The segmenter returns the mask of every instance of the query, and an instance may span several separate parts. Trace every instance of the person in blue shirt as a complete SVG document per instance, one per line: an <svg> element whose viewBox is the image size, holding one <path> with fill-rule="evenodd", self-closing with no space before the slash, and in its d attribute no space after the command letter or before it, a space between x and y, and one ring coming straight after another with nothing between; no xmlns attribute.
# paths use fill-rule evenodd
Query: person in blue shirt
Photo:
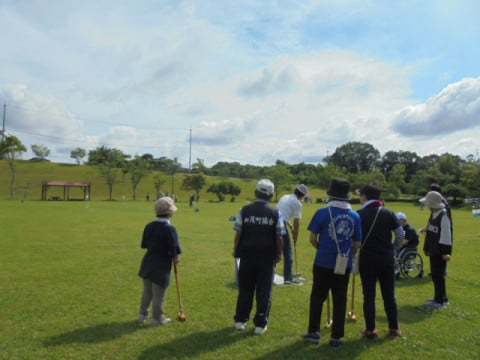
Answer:
<svg viewBox="0 0 480 360"><path fill-rule="evenodd" d="M351 208L349 190L351 184L344 178L334 178L327 193L329 200L326 206L316 211L308 226L310 233L310 242L316 248L316 252L313 269L313 281L310 299L310 306L308 332L301 336L306 340L317 344L320 339L320 327L323 304L331 290L333 301L333 323L331 331L330 345L336 347L340 345L343 338L347 303L347 296L349 277L352 265L352 255L360 246L362 238L362 229L359 214ZM339 275L334 272L338 252L346 255L348 259L345 275Z"/></svg>

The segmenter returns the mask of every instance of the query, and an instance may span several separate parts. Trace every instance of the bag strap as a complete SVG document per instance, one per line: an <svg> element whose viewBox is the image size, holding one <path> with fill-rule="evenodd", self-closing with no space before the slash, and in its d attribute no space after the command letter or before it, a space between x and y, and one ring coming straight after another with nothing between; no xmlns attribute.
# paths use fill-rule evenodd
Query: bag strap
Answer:
<svg viewBox="0 0 480 360"><path fill-rule="evenodd" d="M341 254L339 244L336 233L336 229L335 225L333 221L332 213L330 207L328 207L329 215L330 215L330 219L332 227L332 231L334 236L334 238L337 248L338 254ZM348 256L349 253L351 249L350 249L344 254Z"/></svg>
<svg viewBox="0 0 480 360"><path fill-rule="evenodd" d="M368 239L375 224L379 214L382 208L381 205L378 209L374 219L370 227L366 237L365 238L361 245L359 250L363 247Z"/></svg>

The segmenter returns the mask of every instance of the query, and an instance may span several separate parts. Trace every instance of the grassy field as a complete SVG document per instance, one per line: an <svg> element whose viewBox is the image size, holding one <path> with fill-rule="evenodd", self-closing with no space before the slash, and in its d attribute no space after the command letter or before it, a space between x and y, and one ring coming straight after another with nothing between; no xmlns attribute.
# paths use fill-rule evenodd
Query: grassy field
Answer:
<svg viewBox="0 0 480 360"><path fill-rule="evenodd" d="M361 338L359 332L363 327L360 281L356 281L355 308L359 320L355 323L347 322L343 347L334 350L328 346L329 329L323 328L321 344L315 345L304 343L299 336L307 327L311 272L314 250L308 243L308 234L305 228L317 205L304 205L302 228L297 251L299 269L306 278L304 286L273 287L273 303L268 331L260 336L253 335L253 325L249 322L246 333L238 333L233 328L233 315L237 292L234 282L234 263L231 256L233 233L229 217L235 215L242 203L197 203L198 213L182 202L172 221L177 228L184 253L179 268L180 288L187 320L184 324L177 321L162 327L139 326L136 322L142 285L137 273L143 253L139 246L143 226L153 218L152 202L140 201L44 202L43 201L0 201L2 227L0 261L0 319L0 359L268 359L477 359L480 347L480 306L478 253L480 236L480 218L474 218L469 210L454 210L455 236L454 255L448 270L447 287L451 306L436 312L425 311L422 306L434 291L429 278L398 281L397 298L403 337L396 341L387 340L387 324L381 300L377 298L377 327L381 336L376 343ZM428 213L408 204L390 203L389 208L406 212L412 224L418 228L426 222ZM178 310L174 278L171 283L164 308L169 316L176 317ZM283 263L276 270L281 274Z"/></svg>

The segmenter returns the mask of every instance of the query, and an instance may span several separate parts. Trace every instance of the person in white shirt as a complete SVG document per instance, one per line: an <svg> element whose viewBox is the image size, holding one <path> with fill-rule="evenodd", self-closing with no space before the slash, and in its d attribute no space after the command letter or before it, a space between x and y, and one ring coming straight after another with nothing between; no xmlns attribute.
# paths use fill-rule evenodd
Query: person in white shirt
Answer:
<svg viewBox="0 0 480 360"><path fill-rule="evenodd" d="M298 239L299 227L301 217L302 205L302 199L307 195L307 187L303 184L298 184L295 188L293 194L288 194L281 197L277 205L277 207L285 223L285 227L290 229L295 247ZM292 247L288 229L284 238L283 252L284 260L284 284L286 285L300 283L294 280L292 269L293 260Z"/></svg>

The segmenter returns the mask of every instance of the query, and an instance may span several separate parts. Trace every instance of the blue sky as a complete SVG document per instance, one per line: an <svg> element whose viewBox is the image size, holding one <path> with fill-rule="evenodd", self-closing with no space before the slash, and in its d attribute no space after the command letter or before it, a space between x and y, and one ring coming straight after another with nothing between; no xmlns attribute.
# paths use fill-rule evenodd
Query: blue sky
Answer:
<svg viewBox="0 0 480 360"><path fill-rule="evenodd" d="M29 149L23 158L31 158L30 144L42 144L49 147L51 161L74 162L69 151L77 146L90 150L102 145L118 148L130 155L150 153L156 157L176 157L186 167L190 161L190 132L193 162L200 157L208 167L222 160L268 166L278 159L291 163L318 163L339 146L351 141L368 142L382 153L391 150L415 151L420 155L452 153L463 157L477 152L480 132L480 24L480 2L475 0L443 1L171 1L45 1L3 0L0 5L2 55L0 59L0 101L6 104L6 132L17 136Z"/></svg>

